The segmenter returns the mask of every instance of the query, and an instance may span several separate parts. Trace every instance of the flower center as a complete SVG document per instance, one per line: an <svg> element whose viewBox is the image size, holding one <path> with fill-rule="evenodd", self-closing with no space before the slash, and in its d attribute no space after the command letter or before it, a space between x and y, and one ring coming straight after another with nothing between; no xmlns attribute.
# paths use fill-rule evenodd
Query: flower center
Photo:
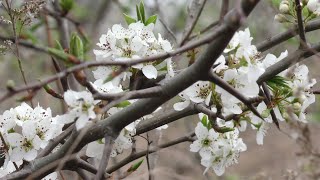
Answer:
<svg viewBox="0 0 320 180"><path fill-rule="evenodd" d="M212 142L208 139L204 139L202 142L203 145L206 146L210 146L208 145Z"/></svg>
<svg viewBox="0 0 320 180"><path fill-rule="evenodd" d="M203 99L207 99L206 98L209 94L211 90L209 87L204 87L206 88L200 88L200 90L198 94L199 97Z"/></svg>
<svg viewBox="0 0 320 180"><path fill-rule="evenodd" d="M29 151L34 148L33 147L32 141L25 138L23 144L22 142L22 146L27 153Z"/></svg>

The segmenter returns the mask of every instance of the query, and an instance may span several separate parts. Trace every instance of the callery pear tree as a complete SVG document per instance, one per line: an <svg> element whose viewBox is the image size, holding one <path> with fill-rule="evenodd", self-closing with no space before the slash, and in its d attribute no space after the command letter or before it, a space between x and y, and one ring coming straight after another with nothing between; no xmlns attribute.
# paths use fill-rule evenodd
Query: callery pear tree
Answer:
<svg viewBox="0 0 320 180"><path fill-rule="evenodd" d="M196 153L199 158L194 164L203 167L203 175L210 171L220 176L228 172L228 167L238 163L238 159L248 148L242 135L249 127L255 131L254 139L258 145L263 145L269 129L273 127L281 131L281 127L291 122L308 123L306 112L307 108L316 101L318 91L312 90L317 81L310 76L308 67L301 63L306 58L317 55L320 50L320 42L313 44L308 41L308 32L320 29L320 0L272 0L278 14L271 18L287 30L258 43L254 44L247 18L260 2L256 0L221 1L219 18L201 16L208 2L204 0L195 0L185 1L188 7L182 31L178 34L173 32L163 19L157 9L151 9L142 1L133 6L121 9L122 21L103 28L105 32L97 35L95 30L84 29L81 22L71 13L79 6L79 2L74 0L2 0L0 13L0 47L1 57L12 56L18 67L8 67L17 72L21 85L8 78L0 95L0 103L4 104L13 99L17 100L0 115L1 160L0 179L63 179L64 170L72 171L83 179L118 179L129 178L134 171L142 171L141 165L147 162L149 179L153 179L148 155L168 147L183 143L189 143L190 156ZM152 146L147 133L153 130L164 133L171 123L192 115L197 115L198 121L191 131L165 143ZM31 59L25 59L23 55L30 51L38 53L44 63L45 72L39 78L26 73L33 63ZM89 13L97 19L92 22L92 26L98 28L110 6L117 4L122 7L118 1L101 1L101 11ZM287 50L278 45L294 37L299 41L296 50ZM204 29L197 31L195 27L202 17L211 20ZM148 145L146 149L140 150L135 149L140 140ZM163 25L167 34L158 33L157 24ZM130 167L121 173L115 173L128 163ZM37 98L59 103L47 103L37 102ZM179 66L181 59L188 60L187 64ZM115 157L122 157L120 161L110 163ZM276 46L281 53L269 51ZM92 34L100 38L95 42L91 37Z"/></svg>

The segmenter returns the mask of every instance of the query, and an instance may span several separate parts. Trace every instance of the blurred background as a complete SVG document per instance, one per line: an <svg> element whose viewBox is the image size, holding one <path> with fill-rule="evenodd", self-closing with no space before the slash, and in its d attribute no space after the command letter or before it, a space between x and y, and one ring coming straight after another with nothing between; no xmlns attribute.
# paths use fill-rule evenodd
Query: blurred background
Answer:
<svg viewBox="0 0 320 180"><path fill-rule="evenodd" d="M218 177L210 170L206 175L202 175L205 168L200 165L200 159L198 155L189 151L189 143L185 143L164 149L149 156L154 178L158 180L165 179L175 180L184 179L222 179L229 180L252 179L320 179L320 157L318 153L320 145L320 123L319 100L308 109L308 116L309 124L284 123L280 124L281 130L273 126L269 129L263 146L256 145L255 132L249 126L247 131L240 134L249 149L240 155L239 163L228 168L222 177ZM114 24L126 25L122 13L124 12L135 17L135 6L140 0L77 0L74 8L69 12L68 16L77 22L87 37L90 45L86 56L86 60L95 60L92 49L97 48L96 44L101 34L106 32ZM158 14L159 19L154 30L160 33L176 47L175 38L180 39L184 28L187 15L187 8L191 1L187 0L145 0L147 15ZM275 21L274 16L278 13L277 0L264 0L259 3L245 23L243 29L249 26L253 40L253 44L257 44L281 32L286 31L288 27ZM46 77L53 73L50 57L44 54L21 47L21 55L22 63L28 82L35 82L39 79ZM160 132L154 130L148 134L151 138L154 146L182 136L193 130L199 120L197 116L191 116L169 124L169 128ZM2 95L6 90L7 80L12 80L18 85L22 85L23 81L19 73L17 59L9 50L0 56L0 88ZM196 34L213 22L219 19L221 2L223 0L207 1L207 2L193 32ZM35 19L21 31L20 36L33 43L48 46L48 40L45 33L45 27L33 28L39 23L43 23L45 17L41 14L39 19ZM44 90L40 90L36 96L34 102L38 102L43 107L52 107L54 115L61 113L61 102L47 95ZM264 56L269 52L278 56L285 50L292 52L298 48L298 42L295 37L263 53ZM319 60L316 56L303 61L309 68L311 77L320 81ZM126 179L147 179L146 162ZM0 104L0 112L20 104L16 100L23 95L21 94ZM52 18L47 16L47 21L51 29L53 40L59 40L56 21ZM308 43L317 43L320 39L319 30L307 34ZM179 69L186 67L187 55L182 55L174 59ZM0 36L12 37L12 33L7 25L1 24ZM146 149L146 143L143 139L138 137L137 151ZM69 33L77 31L76 26L69 22L68 29ZM122 156L112 159L112 163L116 163L124 157L126 153ZM175 99L164 106L164 110L170 108ZM239 1L230 1L231 8ZM166 26L174 33L175 39L165 27ZM320 85L316 84L314 90L320 89ZM130 166L126 166L120 170L125 170ZM5 12L0 9L0 16ZM198 49L200 55L202 49ZM93 77L89 70L88 74ZM51 84L55 88L54 83Z"/></svg>

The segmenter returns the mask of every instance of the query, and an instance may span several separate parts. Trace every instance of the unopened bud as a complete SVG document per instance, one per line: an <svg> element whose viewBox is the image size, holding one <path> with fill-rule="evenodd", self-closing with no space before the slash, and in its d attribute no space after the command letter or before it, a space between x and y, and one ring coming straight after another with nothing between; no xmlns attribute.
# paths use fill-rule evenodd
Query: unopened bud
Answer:
<svg viewBox="0 0 320 180"><path fill-rule="evenodd" d="M288 22L288 19L282 14L277 14L276 16L275 14L274 20L278 21L280 23Z"/></svg>
<svg viewBox="0 0 320 180"><path fill-rule="evenodd" d="M299 113L301 110L301 106L302 108L301 103L297 102L293 104L293 109L295 113Z"/></svg>
<svg viewBox="0 0 320 180"><path fill-rule="evenodd" d="M6 86L8 90L13 91L14 91L15 83L13 80L8 80Z"/></svg>
<svg viewBox="0 0 320 180"><path fill-rule="evenodd" d="M285 113L282 113L282 117L286 120L289 120L290 118L289 114L287 112L283 112Z"/></svg>
<svg viewBox="0 0 320 180"><path fill-rule="evenodd" d="M265 109L267 110L262 111L261 115L263 118L267 118L270 114L270 110L269 109Z"/></svg>
<svg viewBox="0 0 320 180"><path fill-rule="evenodd" d="M298 98L298 102L302 104L307 98L304 94L301 94Z"/></svg>
<svg viewBox="0 0 320 180"><path fill-rule="evenodd" d="M279 4L284 4L289 6L290 4L288 0L284 0Z"/></svg>
<svg viewBox="0 0 320 180"><path fill-rule="evenodd" d="M289 14L290 10L288 5L283 3L281 3L279 9L281 13L285 14Z"/></svg>

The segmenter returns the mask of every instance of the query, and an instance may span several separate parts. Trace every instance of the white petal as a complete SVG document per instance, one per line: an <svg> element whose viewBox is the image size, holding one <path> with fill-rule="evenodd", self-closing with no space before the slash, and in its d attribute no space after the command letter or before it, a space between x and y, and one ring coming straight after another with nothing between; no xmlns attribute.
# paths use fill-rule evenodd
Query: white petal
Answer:
<svg viewBox="0 0 320 180"><path fill-rule="evenodd" d="M200 122L199 122L196 127L195 129L195 133L198 139L201 140L205 140L203 139L207 138L208 134L208 129Z"/></svg>
<svg viewBox="0 0 320 180"><path fill-rule="evenodd" d="M24 154L24 159L27 161L31 161L35 159L37 155L37 151L34 149L33 149L29 151Z"/></svg>
<svg viewBox="0 0 320 180"><path fill-rule="evenodd" d="M174 110L178 111L182 111L184 109L189 106L190 102L190 101L187 100L187 101L175 103L173 106Z"/></svg>
<svg viewBox="0 0 320 180"><path fill-rule="evenodd" d="M10 146L16 147L16 146L20 147L22 142L23 142L24 139L23 136L19 135L21 134L15 133L11 133L7 135L7 140Z"/></svg>
<svg viewBox="0 0 320 180"><path fill-rule="evenodd" d="M149 79L156 79L157 77L157 73L158 73L156 68L152 65L146 65L148 66L144 66L142 69L143 74Z"/></svg>
<svg viewBox="0 0 320 180"><path fill-rule="evenodd" d="M193 152L197 152L201 149L202 145L200 141L198 140L194 141L190 146L190 151Z"/></svg>
<svg viewBox="0 0 320 180"><path fill-rule="evenodd" d="M89 143L87 148L86 151L86 155L89 157L97 157L99 160L102 156L103 151L104 147L104 144L101 144L96 141Z"/></svg>
<svg viewBox="0 0 320 180"><path fill-rule="evenodd" d="M14 148L12 151L11 156L10 154L10 159L12 162L16 162L22 160L24 156L25 152L25 151L20 148Z"/></svg>
<svg viewBox="0 0 320 180"><path fill-rule="evenodd" d="M78 118L76 122L76 126L77 130L79 130L83 128L87 123L89 119L88 120L88 116L83 114L84 115L82 115Z"/></svg>
<svg viewBox="0 0 320 180"><path fill-rule="evenodd" d="M22 132L23 136L27 138L28 139L33 139L35 137L36 133L36 126L37 128L36 122L31 121L27 121L23 123L22 128Z"/></svg>

